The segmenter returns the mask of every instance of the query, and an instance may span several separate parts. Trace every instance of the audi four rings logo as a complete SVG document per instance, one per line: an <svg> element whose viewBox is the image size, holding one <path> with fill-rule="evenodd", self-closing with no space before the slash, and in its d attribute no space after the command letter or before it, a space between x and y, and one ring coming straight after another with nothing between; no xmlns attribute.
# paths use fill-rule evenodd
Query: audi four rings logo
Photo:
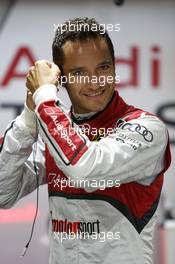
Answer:
<svg viewBox="0 0 175 264"><path fill-rule="evenodd" d="M122 128L124 130L128 130L132 132L136 132L143 136L143 138L146 140L144 141L151 142L153 141L153 133L144 126L141 125L137 123L127 123L129 122L125 123L119 127Z"/></svg>

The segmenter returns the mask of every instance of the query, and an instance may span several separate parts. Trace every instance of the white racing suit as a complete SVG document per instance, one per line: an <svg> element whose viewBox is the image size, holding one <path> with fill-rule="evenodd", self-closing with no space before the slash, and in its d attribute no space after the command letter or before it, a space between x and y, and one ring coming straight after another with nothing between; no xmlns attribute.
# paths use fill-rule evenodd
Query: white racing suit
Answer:
<svg viewBox="0 0 175 264"><path fill-rule="evenodd" d="M87 120L77 121L71 112L67 113L56 95L56 87L44 85L35 92L34 99L36 106L36 115L27 108L16 119L7 130L1 142L0 157L0 208L9 208L18 200L36 188L36 177L33 164L32 146L36 139L36 127L35 120L37 116L40 139L37 143L37 151L35 159L39 176L39 184L48 183L50 214L50 264L149 264L153 263L152 257L153 251L153 236L156 217L156 212L163 182L163 175L170 164L170 154L167 129L163 123L155 116L126 104L116 91L107 107Z"/></svg>

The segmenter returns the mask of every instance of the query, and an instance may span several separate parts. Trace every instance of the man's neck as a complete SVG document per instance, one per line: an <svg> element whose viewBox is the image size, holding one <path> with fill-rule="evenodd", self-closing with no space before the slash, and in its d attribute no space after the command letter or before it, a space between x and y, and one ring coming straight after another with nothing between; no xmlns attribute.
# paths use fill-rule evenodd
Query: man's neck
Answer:
<svg viewBox="0 0 175 264"><path fill-rule="evenodd" d="M91 118L94 114L95 116L96 112L91 112L82 114L76 113L75 114L74 109L72 109L72 113L74 117L78 120L85 120Z"/></svg>

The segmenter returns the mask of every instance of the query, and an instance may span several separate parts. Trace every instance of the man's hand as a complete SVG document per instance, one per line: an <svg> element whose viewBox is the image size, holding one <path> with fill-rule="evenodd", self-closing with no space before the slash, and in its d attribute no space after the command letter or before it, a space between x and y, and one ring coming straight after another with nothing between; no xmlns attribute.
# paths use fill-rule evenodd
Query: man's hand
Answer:
<svg viewBox="0 0 175 264"><path fill-rule="evenodd" d="M26 85L28 89L32 94L41 86L45 84L53 84L57 85L58 84L58 80L60 76L60 71L57 65L48 61L44 60L40 60L36 62L35 61L35 65L31 67L28 74L27 75L26 81Z"/></svg>

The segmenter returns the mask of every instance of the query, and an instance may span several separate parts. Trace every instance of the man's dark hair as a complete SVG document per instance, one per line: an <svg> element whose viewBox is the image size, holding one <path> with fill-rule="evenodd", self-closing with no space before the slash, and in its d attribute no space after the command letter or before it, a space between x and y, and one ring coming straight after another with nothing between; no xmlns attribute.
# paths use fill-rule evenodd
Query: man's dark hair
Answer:
<svg viewBox="0 0 175 264"><path fill-rule="evenodd" d="M90 39L94 39L99 37L104 38L109 49L114 64L115 66L115 63L114 48L111 40L106 30L105 29L104 25L100 24L93 18L90 19L86 17L87 18L76 18L68 20L63 24L58 26L53 42L52 46L52 50L53 62L60 68L62 75L63 73L62 65L64 60L64 55L62 47L67 41L73 41L71 42L80 41L85 41Z"/></svg>

